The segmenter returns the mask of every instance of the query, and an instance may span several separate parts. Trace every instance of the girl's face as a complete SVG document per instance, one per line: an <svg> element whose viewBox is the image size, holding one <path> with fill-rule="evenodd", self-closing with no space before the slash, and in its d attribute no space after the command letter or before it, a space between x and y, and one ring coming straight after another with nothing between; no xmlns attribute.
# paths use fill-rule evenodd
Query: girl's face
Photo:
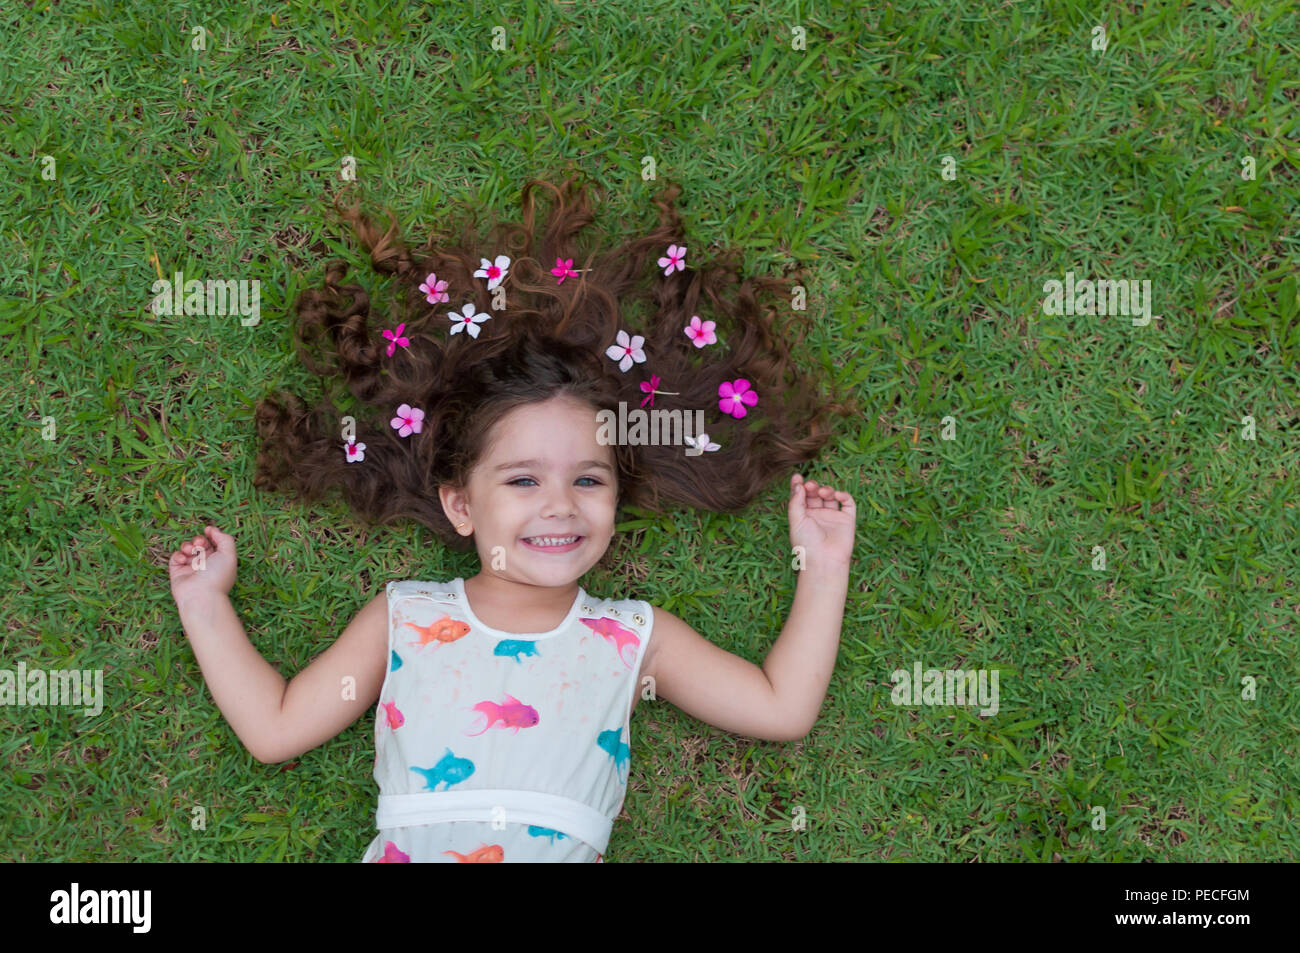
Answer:
<svg viewBox="0 0 1300 953"><path fill-rule="evenodd" d="M472 471L468 487L463 494L446 485L439 491L444 510L462 535L472 529L484 571L517 582L546 587L568 586L598 563L612 539L617 498L617 476L612 448L596 442L598 423L594 409L564 396L517 408L498 421L484 455ZM556 538L576 538L566 545L554 545Z"/></svg>

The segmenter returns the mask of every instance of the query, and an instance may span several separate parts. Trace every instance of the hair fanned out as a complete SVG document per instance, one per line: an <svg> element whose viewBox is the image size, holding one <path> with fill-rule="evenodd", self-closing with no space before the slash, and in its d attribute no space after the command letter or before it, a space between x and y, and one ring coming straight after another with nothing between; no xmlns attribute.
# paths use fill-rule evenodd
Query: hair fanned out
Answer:
<svg viewBox="0 0 1300 953"><path fill-rule="evenodd" d="M560 186L534 179L522 189L522 225L490 225L486 241L473 232L468 215L458 243L435 231L422 250L407 251L394 222L383 232L356 206L338 209L367 250L375 272L394 277L401 294L391 328L403 322L408 343L387 356L388 343L371 319L370 297L359 284L343 284L347 264L333 260L326 265L324 288L305 290L296 301L298 353L305 367L319 377L346 382L359 407L339 411L328 398L309 411L295 394L269 395L256 409L260 445L255 486L292 492L311 502L337 486L352 509L371 524L416 519L458 552L473 548L446 519L438 495L439 485L465 486L496 421L514 408L565 393L600 410L639 409L646 394L639 385L653 374L662 379L650 410L704 411L705 431L720 450L687 457L684 445L614 445L621 504L661 511L665 500L717 512L741 511L770 481L812 458L829 438L828 414L856 414L853 402L827 399L793 364L791 347L803 340L806 312L789 309L791 279L738 278L738 254L732 250L710 265L665 274L656 263L671 243L691 247L674 203L682 189L669 183L658 197L659 223L650 233L608 250L580 243L578 234L594 221L586 190L575 175ZM741 420L718 410L720 383L747 378L760 399ZM503 311L492 311L494 293L472 272L501 253L510 256ZM644 337L646 361L623 371L605 353L621 330ZM448 316L468 302L489 315L476 339L464 332L451 335ZM425 410L424 431L401 438L389 423L402 403ZM717 343L697 349L684 330L694 315L716 322ZM343 415L356 418L356 442L366 444L364 461L350 463L344 458ZM431 305L418 287L431 272L447 284L450 300ZM534 230L538 189L551 194L553 203L540 239ZM776 311L759 306L762 291L784 300L782 334L773 330ZM577 275L558 284L550 269L556 259L572 259Z"/></svg>

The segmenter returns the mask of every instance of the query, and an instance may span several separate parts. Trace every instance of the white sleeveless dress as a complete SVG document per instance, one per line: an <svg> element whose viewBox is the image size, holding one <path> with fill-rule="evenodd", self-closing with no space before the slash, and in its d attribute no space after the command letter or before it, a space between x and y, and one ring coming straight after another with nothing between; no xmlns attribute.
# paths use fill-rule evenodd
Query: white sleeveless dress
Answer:
<svg viewBox="0 0 1300 953"><path fill-rule="evenodd" d="M374 777L380 790L376 822L379 832L363 854L363 862L600 862L625 797L630 761L630 713L653 624L653 609L646 601L596 599L580 588L570 612L554 631L535 634L505 633L485 625L472 614L461 577L448 582L394 581L387 586L389 667L376 709Z"/></svg>

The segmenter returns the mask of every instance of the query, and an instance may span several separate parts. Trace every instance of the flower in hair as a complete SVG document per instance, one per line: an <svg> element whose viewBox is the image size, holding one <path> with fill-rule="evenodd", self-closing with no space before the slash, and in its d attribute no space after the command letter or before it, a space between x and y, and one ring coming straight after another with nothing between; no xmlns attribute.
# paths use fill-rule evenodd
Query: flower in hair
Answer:
<svg viewBox="0 0 1300 953"><path fill-rule="evenodd" d="M684 329L684 333L691 339L698 349L710 344L716 343L717 339L714 329L717 323L711 320L701 323L699 315L693 315L689 326Z"/></svg>
<svg viewBox="0 0 1300 953"><path fill-rule="evenodd" d="M419 291L426 294L426 299L428 303L434 304L448 301L449 297L445 289L449 286L446 280L438 281L435 273L431 272L419 287Z"/></svg>
<svg viewBox="0 0 1300 953"><path fill-rule="evenodd" d="M390 425L397 430L400 437L405 437L413 433L422 432L425 413L422 409L414 408L404 403L397 408L397 416L390 421Z"/></svg>
<svg viewBox="0 0 1300 953"><path fill-rule="evenodd" d="M625 372L635 363L642 363L646 361L646 356L642 347L646 338L637 334L629 338L627 331L619 330L616 336L617 343L609 347L606 351L607 356L618 362L620 371Z"/></svg>
<svg viewBox="0 0 1300 953"><path fill-rule="evenodd" d="M472 338L477 338L480 332L478 325L492 317L488 313L476 313L472 302L464 304L461 315L451 311L448 315L452 322L450 334L455 334L465 330Z"/></svg>
<svg viewBox="0 0 1300 953"><path fill-rule="evenodd" d="M675 270L684 270L684 259L686 251L686 246L678 246L672 243L667 250L667 257L661 257L658 261L658 265L665 268L664 272L665 276L669 275Z"/></svg>
<svg viewBox="0 0 1300 953"><path fill-rule="evenodd" d="M686 437L686 442L689 448L686 452L688 456L697 456L706 451L715 451L720 449L719 445L709 441L709 437L707 433L703 433L695 437Z"/></svg>
<svg viewBox="0 0 1300 953"><path fill-rule="evenodd" d="M640 406L645 407L647 402L654 407L654 394L675 395L679 392L668 392L660 391L656 389L661 382L660 376L652 374L649 382L642 382L638 387L648 395L642 399Z"/></svg>
<svg viewBox="0 0 1300 953"><path fill-rule="evenodd" d="M754 406L758 399L755 391L751 389L750 382L746 379L738 379L734 381L725 381L719 385L719 409L724 413L729 414L738 419L746 417L747 412L745 408Z"/></svg>
<svg viewBox="0 0 1300 953"><path fill-rule="evenodd" d="M473 273L473 277L488 278L488 290L494 290L506 277L510 263L510 257L503 255L498 255L493 263L482 257L480 268Z"/></svg>
<svg viewBox="0 0 1300 953"><path fill-rule="evenodd" d="M576 277L578 273L572 269L573 259L564 260L556 257L556 265L550 272L558 278L557 285L562 284L566 277Z"/></svg>
<svg viewBox="0 0 1300 953"><path fill-rule="evenodd" d="M401 323L394 332L388 329L383 329L383 337L391 342L385 352L389 356L393 355L397 346L409 347L410 343L409 339L403 336L402 333L405 327L405 323Z"/></svg>
<svg viewBox="0 0 1300 953"><path fill-rule="evenodd" d="M362 443L353 443L349 442L345 447L346 462L350 463L363 461L366 458L364 452L366 448L366 444Z"/></svg>

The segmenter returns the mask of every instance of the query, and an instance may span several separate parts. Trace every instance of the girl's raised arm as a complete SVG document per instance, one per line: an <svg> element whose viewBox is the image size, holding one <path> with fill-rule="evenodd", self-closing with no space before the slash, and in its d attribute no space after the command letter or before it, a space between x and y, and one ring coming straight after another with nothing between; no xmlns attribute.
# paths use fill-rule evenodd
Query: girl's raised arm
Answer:
<svg viewBox="0 0 1300 953"><path fill-rule="evenodd" d="M184 628L215 702L241 741L258 760L268 764L289 759L337 735L377 700L386 669L387 601L384 592L367 604L332 646L289 683L253 648L227 596L235 578L237 563L234 538L209 525L206 538L197 537L172 554L169 564L172 590ZM350 675L355 683L343 681Z"/></svg>

